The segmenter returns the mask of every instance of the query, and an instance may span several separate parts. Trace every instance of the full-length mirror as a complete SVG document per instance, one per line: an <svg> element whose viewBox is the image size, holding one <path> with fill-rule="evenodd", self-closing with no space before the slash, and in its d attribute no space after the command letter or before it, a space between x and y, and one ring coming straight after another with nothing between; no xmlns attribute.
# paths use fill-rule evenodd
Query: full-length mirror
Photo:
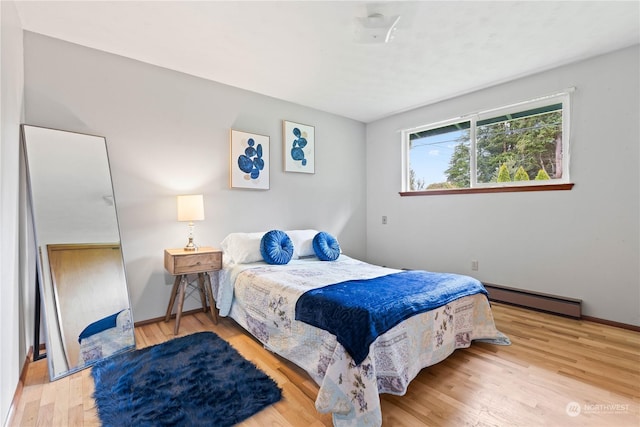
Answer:
<svg viewBox="0 0 640 427"><path fill-rule="evenodd" d="M103 358L135 347L132 317L127 289L117 218L105 138L89 135L27 125L22 125L22 132L37 254L38 275L43 304L47 339L46 348L50 377L54 380L84 368Z"/></svg>

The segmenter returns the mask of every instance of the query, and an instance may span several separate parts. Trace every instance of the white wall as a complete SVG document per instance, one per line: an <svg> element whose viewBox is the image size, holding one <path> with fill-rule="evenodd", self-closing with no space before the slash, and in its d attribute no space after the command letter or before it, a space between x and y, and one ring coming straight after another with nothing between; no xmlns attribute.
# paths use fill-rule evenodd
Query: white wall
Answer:
<svg viewBox="0 0 640 427"><path fill-rule="evenodd" d="M359 258L365 258L365 125L359 122L154 66L31 33L25 32L25 120L29 124L106 136L128 280L135 321L164 316L173 280L163 269L163 249L186 245L187 227L176 219L176 194L204 193L206 220L196 224L196 243L217 246L229 232L303 228L323 229L336 234L345 252ZM270 136L270 191L229 190L229 128ZM316 126L315 174L283 173L282 119ZM185 304L185 310L198 307L197 291Z"/></svg>
<svg viewBox="0 0 640 427"><path fill-rule="evenodd" d="M455 272L473 275L483 281L513 287L582 299L584 315L640 326L639 225L639 121L640 113L639 50L637 46L528 77L367 124L367 254L370 261L391 266ZM576 187L569 191L400 197L401 179L401 142L399 130L452 118L475 111L501 106L555 92L572 86L576 87L571 108L571 178ZM471 271L471 259L479 260L479 271ZM388 215L388 225L381 225L381 215Z"/></svg>
<svg viewBox="0 0 640 427"><path fill-rule="evenodd" d="M20 194L20 158L19 125L23 117L23 56L21 24L14 3L3 0L0 4L1 30L0 35L0 92L1 96L0 117L0 326L0 421L5 424L8 417L11 403L17 386L21 368L26 356L25 326L22 321L21 296L22 298L19 259L20 244L20 210L19 206Z"/></svg>

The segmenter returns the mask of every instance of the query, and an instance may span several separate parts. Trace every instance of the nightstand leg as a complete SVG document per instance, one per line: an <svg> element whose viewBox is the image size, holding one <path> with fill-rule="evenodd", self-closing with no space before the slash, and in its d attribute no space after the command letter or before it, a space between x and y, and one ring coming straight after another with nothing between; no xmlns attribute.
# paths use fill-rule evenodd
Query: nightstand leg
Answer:
<svg viewBox="0 0 640 427"><path fill-rule="evenodd" d="M203 273L198 273L198 287L200 295L203 310L206 314L207 309L206 302L207 301L205 285L205 281Z"/></svg>
<svg viewBox="0 0 640 427"><path fill-rule="evenodd" d="M213 293L212 285L211 284L210 273L205 273L205 277L206 281L205 286L205 292L207 292L209 297L209 302L213 323L216 324L218 323L218 318L217 313L216 302ZM217 280L217 272L215 272Z"/></svg>
<svg viewBox="0 0 640 427"><path fill-rule="evenodd" d="M178 307L176 315L176 321L174 329L174 335L178 335L180 321L182 313L185 296L186 289L188 282L186 274L181 276L178 299Z"/></svg>
<svg viewBox="0 0 640 427"><path fill-rule="evenodd" d="M176 296L178 291L181 278L181 276L179 275L175 277L174 284L171 293L170 299L165 318L165 322L169 322L173 308L175 301Z"/></svg>

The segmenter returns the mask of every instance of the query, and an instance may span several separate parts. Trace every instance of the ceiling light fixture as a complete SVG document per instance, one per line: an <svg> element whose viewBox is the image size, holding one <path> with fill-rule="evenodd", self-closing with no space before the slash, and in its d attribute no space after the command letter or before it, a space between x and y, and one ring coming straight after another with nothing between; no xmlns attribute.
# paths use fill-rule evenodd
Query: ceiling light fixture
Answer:
<svg viewBox="0 0 640 427"><path fill-rule="evenodd" d="M369 43L382 44L390 42L393 39L397 24L400 19L400 15L396 15L387 17L379 13L373 13L363 18L355 18L358 25L356 36L356 41L362 43Z"/></svg>

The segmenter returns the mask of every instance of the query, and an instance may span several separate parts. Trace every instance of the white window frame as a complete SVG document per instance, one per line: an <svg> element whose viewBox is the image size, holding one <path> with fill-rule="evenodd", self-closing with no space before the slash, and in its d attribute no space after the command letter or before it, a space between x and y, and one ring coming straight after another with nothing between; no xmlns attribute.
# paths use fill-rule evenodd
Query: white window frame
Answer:
<svg viewBox="0 0 640 427"><path fill-rule="evenodd" d="M470 140L470 188L489 188L512 187L539 186L570 183L570 149L571 145L570 124L570 113L571 95L575 89L571 88L562 92L504 106L430 124L401 131L403 144L402 169L403 173L402 186L402 192L412 193L417 192L435 192L439 190L410 190L410 135L416 133L443 127L462 122L470 122L469 136ZM562 177L541 181L522 181L477 183L477 165L476 161L477 155L476 126L478 121L490 118L542 107L562 103Z"/></svg>

